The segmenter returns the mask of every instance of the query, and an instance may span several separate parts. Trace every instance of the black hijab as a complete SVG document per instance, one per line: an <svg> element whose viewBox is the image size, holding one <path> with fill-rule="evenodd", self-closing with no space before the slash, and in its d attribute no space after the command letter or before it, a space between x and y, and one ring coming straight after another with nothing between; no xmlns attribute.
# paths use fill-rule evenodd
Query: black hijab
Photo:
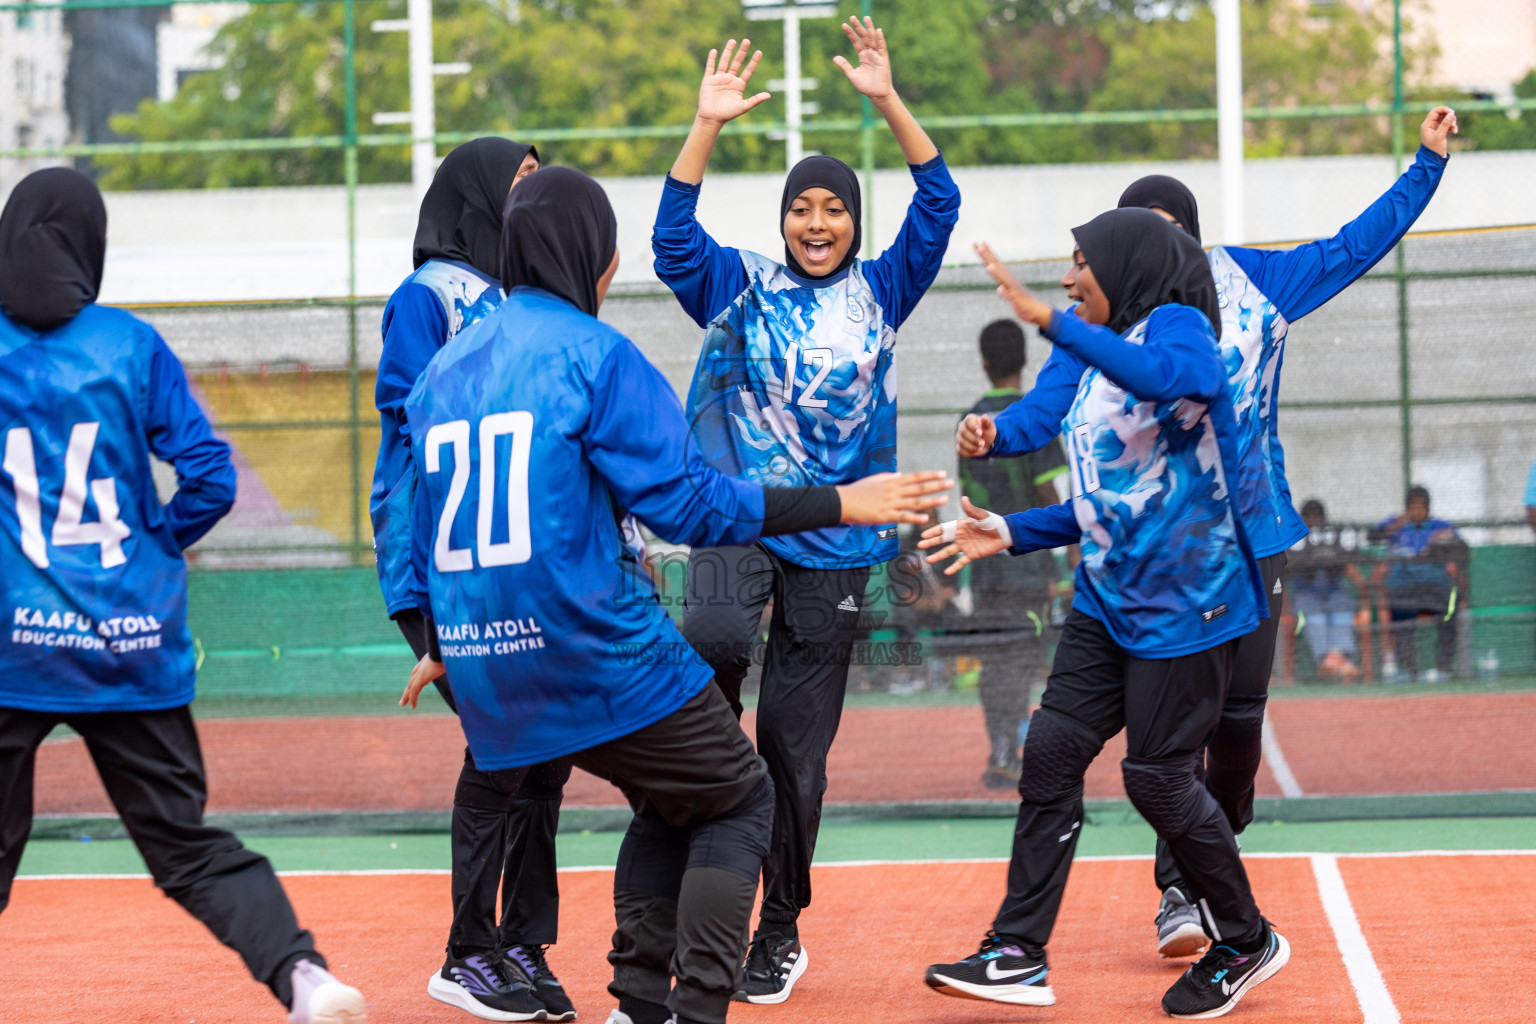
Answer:
<svg viewBox="0 0 1536 1024"><path fill-rule="evenodd" d="M525 156L538 157L535 147L496 137L474 139L455 148L442 160L422 201L413 252L413 265L418 268L430 258L447 259L469 264L491 278L498 275L502 216L509 192Z"/></svg>
<svg viewBox="0 0 1536 1024"><path fill-rule="evenodd" d="M596 316L598 306L597 283L607 270L616 251L616 217L603 188L589 176L570 167L551 166L532 173L520 183L507 204L501 241L502 250L501 279L505 289L530 285L566 299L586 313Z"/></svg>
<svg viewBox="0 0 1536 1024"><path fill-rule="evenodd" d="M814 155L802 159L787 175L782 196L779 224L782 238L784 220L794 199L810 188L823 188L831 192L844 203L854 223L854 233L848 249L840 263L826 276L830 276L848 268L861 250L862 230L862 198L858 177L849 165L833 157L822 155ZM798 275L814 279L797 261L785 238L786 265Z"/></svg>
<svg viewBox="0 0 1536 1024"><path fill-rule="evenodd" d="M1072 231L1078 246L1109 301L1111 312L1107 326L1120 334L1162 305L1169 303L1187 304L1206 314L1219 338L1221 325L1215 284L1204 252L1194 238L1147 208L1122 208L1103 213Z"/></svg>
<svg viewBox="0 0 1536 1024"><path fill-rule="evenodd" d="M0 305L11 319L39 331L49 331L66 323L97 298L105 263L106 211L101 193L90 179L72 169L56 167L36 171L24 178L13 190L0 217Z"/></svg>
<svg viewBox="0 0 1536 1024"><path fill-rule="evenodd" d="M1138 207L1162 209L1171 215L1197 242L1201 242L1197 202L1191 190L1178 179L1165 175L1155 174L1142 177L1128 186L1119 199L1118 208Z"/></svg>

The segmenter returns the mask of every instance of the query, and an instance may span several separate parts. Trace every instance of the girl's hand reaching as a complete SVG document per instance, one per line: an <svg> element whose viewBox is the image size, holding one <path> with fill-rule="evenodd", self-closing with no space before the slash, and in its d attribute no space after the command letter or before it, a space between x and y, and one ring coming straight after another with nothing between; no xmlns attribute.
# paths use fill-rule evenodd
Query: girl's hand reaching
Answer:
<svg viewBox="0 0 1536 1024"><path fill-rule="evenodd" d="M1040 300L1026 287L1017 278L995 254L986 242L976 242L973 246L988 273L998 285L998 296L1011 305L1016 316L1043 329L1049 326L1054 310L1052 306Z"/></svg>
<svg viewBox="0 0 1536 1024"><path fill-rule="evenodd" d="M1421 126L1421 143L1442 157L1448 156L1448 134L1460 134L1455 111L1445 106L1438 106L1429 112Z"/></svg>
<svg viewBox="0 0 1536 1024"><path fill-rule="evenodd" d="M857 52L859 66L853 67L842 55L834 56L833 61L844 73L852 85L861 93L877 104L889 99L894 93L889 56L883 32L873 25L872 19L865 18L863 24L855 17L851 17L841 26Z"/></svg>
<svg viewBox="0 0 1536 1024"><path fill-rule="evenodd" d="M924 531L918 545L920 549L927 550L944 545L948 545L926 557L927 562L933 565L954 555L955 559L944 571L945 575L953 575L967 564L1000 553L1012 546L1012 538L1003 517L977 507L962 495L961 502L965 518L939 524Z"/></svg>
<svg viewBox="0 0 1536 1024"><path fill-rule="evenodd" d="M738 49L736 39L729 40L722 51L710 50L706 65L705 73L700 86L697 119L718 127L738 117L770 98L769 92L761 92L749 97L745 97L745 90L762 57L760 50L753 53L744 70L742 66L750 45L750 40L743 38Z"/></svg>

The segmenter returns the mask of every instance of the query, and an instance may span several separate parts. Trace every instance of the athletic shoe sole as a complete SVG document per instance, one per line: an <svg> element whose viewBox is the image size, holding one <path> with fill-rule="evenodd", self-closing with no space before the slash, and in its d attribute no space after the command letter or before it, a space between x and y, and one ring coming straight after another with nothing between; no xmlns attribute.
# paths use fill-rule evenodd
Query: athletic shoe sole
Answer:
<svg viewBox="0 0 1536 1024"><path fill-rule="evenodd" d="M925 983L939 993L955 997L1031 1006L1052 1006L1057 1001L1050 986L1032 985L979 985L950 978L931 968L925 974Z"/></svg>
<svg viewBox="0 0 1536 1024"><path fill-rule="evenodd" d="M1182 958L1198 954L1207 947L1209 940L1199 923L1189 922L1181 925L1166 937L1159 937L1158 954L1164 958Z"/></svg>
<svg viewBox="0 0 1536 1024"><path fill-rule="evenodd" d="M794 984L803 974L808 966L808 954L802 945L798 958L790 969L782 987L778 992L761 995L746 994L746 1001L753 1004L762 1005L771 1005L785 1002L790 996Z"/></svg>
<svg viewBox="0 0 1536 1024"><path fill-rule="evenodd" d="M1290 954L1289 942L1283 936L1275 933L1278 948L1275 955L1269 962L1246 978L1230 996L1229 1001L1217 1008L1196 1014L1170 1014L1171 1017L1182 1019L1209 1019L1223 1016L1232 1010L1249 990L1271 977L1287 964Z"/></svg>
<svg viewBox="0 0 1536 1024"><path fill-rule="evenodd" d="M307 1019L310 1024L365 1024L367 1017L366 1005L360 991L349 986L333 983L320 986L312 992L307 1005Z"/></svg>
<svg viewBox="0 0 1536 1024"><path fill-rule="evenodd" d="M440 973L434 973L429 981L427 992L432 998L463 1010L481 1019L501 1022L545 1021L548 1015L544 1009L523 1014L497 1010L481 1003L470 992L460 985L443 978Z"/></svg>

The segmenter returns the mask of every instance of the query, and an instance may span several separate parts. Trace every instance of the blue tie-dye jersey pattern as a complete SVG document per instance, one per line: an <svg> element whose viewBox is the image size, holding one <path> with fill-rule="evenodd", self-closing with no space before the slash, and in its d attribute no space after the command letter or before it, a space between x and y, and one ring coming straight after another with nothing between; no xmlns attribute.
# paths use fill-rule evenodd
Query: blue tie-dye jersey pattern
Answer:
<svg viewBox="0 0 1536 1024"><path fill-rule="evenodd" d="M893 357L895 336L856 261L845 278L814 289L795 282L781 265L753 252L739 253L750 284L733 303L710 322L686 408L705 459L722 472L769 486L837 484L896 468L896 381ZM825 568L867 565L895 557L895 527L841 526L762 540L764 545L797 564Z"/></svg>
<svg viewBox="0 0 1536 1024"><path fill-rule="evenodd" d="M1225 466L1237 464L1236 438L1229 395L1223 391L1209 406L1187 399L1145 402L1117 386L1096 367L1088 367L1062 426L1067 442L1075 514L1083 535L1075 606L1104 623L1123 648L1142 657L1173 657L1202 650L1252 630L1260 618L1250 555L1232 509ZM1139 345L1145 342L1149 320L1143 320L1125 334L1126 341Z"/></svg>

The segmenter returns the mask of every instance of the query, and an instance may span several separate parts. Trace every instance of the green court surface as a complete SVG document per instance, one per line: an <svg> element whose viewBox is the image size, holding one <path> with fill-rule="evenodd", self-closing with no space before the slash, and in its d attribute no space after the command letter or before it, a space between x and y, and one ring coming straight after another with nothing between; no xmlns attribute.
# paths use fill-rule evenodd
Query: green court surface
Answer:
<svg viewBox="0 0 1536 1024"><path fill-rule="evenodd" d="M1536 849L1536 817L1491 817L1299 823L1255 823L1241 836L1245 853L1371 853L1422 850ZM941 860L1008 857L1012 830L1011 819L968 819L835 823L822 825L817 851L817 862ZM280 871L422 870L447 869L449 862L448 836L436 833L329 837L253 836L247 844L267 855ZM32 841L19 866L21 875L140 874L147 870L129 840L92 841ZM1077 853L1083 856L1150 855L1155 837L1145 824L1090 824L1084 826ZM559 836L558 853L562 867L612 866L622 837L620 832L571 832Z"/></svg>

